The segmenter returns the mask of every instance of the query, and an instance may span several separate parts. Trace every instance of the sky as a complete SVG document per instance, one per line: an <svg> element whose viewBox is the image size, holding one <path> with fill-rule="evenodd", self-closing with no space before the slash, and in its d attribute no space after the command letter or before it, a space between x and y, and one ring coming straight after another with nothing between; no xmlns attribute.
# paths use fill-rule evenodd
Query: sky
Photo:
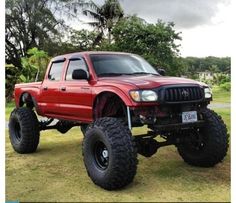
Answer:
<svg viewBox="0 0 236 203"><path fill-rule="evenodd" d="M182 38L180 52L182 57L191 56L203 57L208 56L217 56L222 57L227 56L231 56L231 49L233 36L231 29L234 24L232 16L233 12L232 0L120 0L125 13L129 15L136 14L150 23L156 23L158 18L166 22L174 22L176 31L181 32ZM94 2L102 4L105 0L94 0Z"/></svg>

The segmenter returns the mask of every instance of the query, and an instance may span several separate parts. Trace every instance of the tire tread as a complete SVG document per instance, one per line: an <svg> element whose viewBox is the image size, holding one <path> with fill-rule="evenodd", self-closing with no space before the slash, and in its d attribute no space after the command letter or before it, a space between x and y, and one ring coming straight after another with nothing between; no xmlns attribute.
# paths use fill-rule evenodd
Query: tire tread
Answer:
<svg viewBox="0 0 236 203"><path fill-rule="evenodd" d="M205 109L202 113L208 123L207 127L206 125L206 130L208 134L208 139L209 137L208 144L207 153L202 157L197 158L193 158L185 151L185 147L183 146L177 146L178 151L180 155L184 160L187 163L191 165L203 167L211 167L222 161L226 155L229 145L229 134L227 134L227 129L225 124L220 116L212 110L208 109Z"/></svg>
<svg viewBox="0 0 236 203"><path fill-rule="evenodd" d="M88 174L94 183L108 190L112 190L121 188L127 185L132 182L136 173L137 167L137 151L134 140L128 127L123 124L121 120L115 118L105 117L97 120L89 126L88 131L87 131L84 139L84 143L86 143L86 139L90 139L88 135L92 129L97 128L103 131L111 144L111 146L115 162L111 168L109 177L102 182L91 176L90 170L86 165L86 161L84 157L85 164Z"/></svg>

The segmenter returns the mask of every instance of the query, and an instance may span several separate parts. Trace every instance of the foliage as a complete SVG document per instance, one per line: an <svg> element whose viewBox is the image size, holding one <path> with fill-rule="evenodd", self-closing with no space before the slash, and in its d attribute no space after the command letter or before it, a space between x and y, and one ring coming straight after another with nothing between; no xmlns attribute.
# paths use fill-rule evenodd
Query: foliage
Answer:
<svg viewBox="0 0 236 203"><path fill-rule="evenodd" d="M82 1L78 0L6 0L5 7L6 22L5 27L5 48L6 66L6 99L9 100L12 96L14 84L19 81L32 81L35 77L38 68L33 68L32 63L27 64L28 53L27 52L30 48L36 47L47 52L52 56L61 52L63 32L68 28L62 18L69 17L77 13L76 9ZM41 71L43 69L37 64Z"/></svg>
<svg viewBox="0 0 236 203"><path fill-rule="evenodd" d="M222 88L224 90L229 92L231 89L231 83L230 82L226 82L221 84L220 83L220 88Z"/></svg>
<svg viewBox="0 0 236 203"><path fill-rule="evenodd" d="M108 39L109 45L111 42L111 33L114 26L123 16L124 14L123 10L118 0L106 0L104 4L100 6L92 1L87 2L83 3L83 8L84 6L83 13L85 15L91 17L95 20L94 21L87 23L92 26L96 28L96 29L99 33L95 41L95 44L98 44L102 39L104 35L108 32Z"/></svg>
<svg viewBox="0 0 236 203"><path fill-rule="evenodd" d="M35 0L36 1L12 0L7 0L6 3L6 57L7 63L12 63L18 67L21 67L21 59L19 58L26 56L26 51L32 47L38 46L43 47L45 43L49 43L50 38L55 37L56 34L58 34L57 26L60 22L57 21L55 17L47 6L47 1Z"/></svg>
<svg viewBox="0 0 236 203"><path fill-rule="evenodd" d="M214 79L212 80L214 80L214 84L219 85L223 84L227 82L231 82L229 81L231 80L229 75L221 73L216 74L214 75Z"/></svg>
<svg viewBox="0 0 236 203"><path fill-rule="evenodd" d="M28 50L27 55L29 56L21 58L22 68L20 69L12 64L7 64L5 65L6 77L5 89L6 101L11 101L13 95L14 85L19 82L31 82L38 79L42 80L44 76L45 71L50 58L49 57L47 53L43 51L36 48L33 48Z"/></svg>
<svg viewBox="0 0 236 203"><path fill-rule="evenodd" d="M167 74L172 75L179 74L179 65L182 63L177 58L179 50L178 49L178 45L176 44L176 40L181 40L180 33L175 32L173 23L165 23L159 20L156 24L150 24L146 22L142 19L135 16L131 16L123 19L118 22L113 29L112 33L114 38L114 42L111 46L111 49L118 51L124 51L133 53L141 55L156 67L163 67L167 69Z"/></svg>
<svg viewBox="0 0 236 203"><path fill-rule="evenodd" d="M14 0L6 0L6 27L5 31L6 51L6 62L15 66L21 69L21 57L25 57L29 49L33 47L37 47L46 51L51 45L51 43L60 42L64 29L65 31L66 26L64 21L61 17L66 15L70 16L78 10L71 8L76 8L79 4L79 0Z"/></svg>
<svg viewBox="0 0 236 203"><path fill-rule="evenodd" d="M190 57L182 58L183 63L184 63L187 68L187 74L191 76L194 73L206 71L211 71L209 72L217 73L221 72L222 73L226 73L230 74L230 72L231 62L230 57L225 57L219 58L221 57L214 57L211 56L203 58L194 57Z"/></svg>
<svg viewBox="0 0 236 203"><path fill-rule="evenodd" d="M14 85L18 82L19 74L20 74L17 67L16 67L12 64L5 64L5 70L6 74L5 83L5 93L6 101L8 102L12 100L13 95Z"/></svg>
<svg viewBox="0 0 236 203"><path fill-rule="evenodd" d="M205 79L201 80L201 81L206 83L207 84L211 86L214 85L221 86L219 85L224 84L228 82L230 83L231 79L229 74L219 73L214 73L213 75L213 79Z"/></svg>
<svg viewBox="0 0 236 203"><path fill-rule="evenodd" d="M32 82L34 79L35 77L35 81L42 80L44 76L47 65L49 61L49 57L47 53L45 51L39 50L37 49L39 48L33 47L35 48L29 49L27 53L28 57L23 57L22 60L22 66L23 68L21 72L20 79L23 82Z"/></svg>
<svg viewBox="0 0 236 203"><path fill-rule="evenodd" d="M84 29L80 30L75 30L71 29L69 36L69 38L66 42L62 44L61 48L65 53L72 52L87 51L95 49L95 47L100 45L100 42L99 44L95 44L96 39L98 35L98 32L94 31L89 31Z"/></svg>
<svg viewBox="0 0 236 203"><path fill-rule="evenodd" d="M209 79L204 79L200 81L206 84L210 87L213 87L214 83L214 81Z"/></svg>

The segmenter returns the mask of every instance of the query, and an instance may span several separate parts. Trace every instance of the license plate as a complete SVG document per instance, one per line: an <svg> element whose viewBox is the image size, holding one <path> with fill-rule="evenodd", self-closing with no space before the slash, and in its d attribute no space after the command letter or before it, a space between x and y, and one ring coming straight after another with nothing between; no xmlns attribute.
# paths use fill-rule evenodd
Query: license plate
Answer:
<svg viewBox="0 0 236 203"><path fill-rule="evenodd" d="M182 112L182 122L185 123L196 122L197 120L197 112L195 111L191 111L187 112Z"/></svg>

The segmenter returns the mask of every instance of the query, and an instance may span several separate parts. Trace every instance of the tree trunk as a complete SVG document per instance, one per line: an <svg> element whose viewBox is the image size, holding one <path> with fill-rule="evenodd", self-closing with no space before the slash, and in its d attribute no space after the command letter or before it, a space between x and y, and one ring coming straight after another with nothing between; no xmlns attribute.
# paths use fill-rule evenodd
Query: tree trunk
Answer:
<svg viewBox="0 0 236 203"><path fill-rule="evenodd" d="M108 29L108 42L110 46L111 43L111 29Z"/></svg>

